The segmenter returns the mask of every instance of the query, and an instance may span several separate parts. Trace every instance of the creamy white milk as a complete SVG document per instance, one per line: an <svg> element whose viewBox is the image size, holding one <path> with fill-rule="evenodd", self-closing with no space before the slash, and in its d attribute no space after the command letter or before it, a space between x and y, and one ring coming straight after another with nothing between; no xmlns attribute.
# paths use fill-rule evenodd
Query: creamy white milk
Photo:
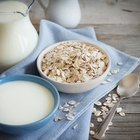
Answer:
<svg viewBox="0 0 140 140"><path fill-rule="evenodd" d="M1 14L3 13L0 13L0 22L4 23L9 22L10 22L21 19L22 18L24 17L20 14L16 14L18 13L13 14L14 11L18 11L24 13L25 13L28 7L23 3L16 1L3 1L1 2L0 3L0 12L4 12L6 13Z"/></svg>
<svg viewBox="0 0 140 140"><path fill-rule="evenodd" d="M0 85L0 123L15 125L21 125L31 123L41 119L49 114L52 110L54 106L54 98L50 91L46 88L39 84L33 82L25 81L13 81L11 82L5 83Z"/></svg>
<svg viewBox="0 0 140 140"><path fill-rule="evenodd" d="M6 14L0 13L0 72L14 65L25 58L35 49L38 39L38 35L29 18L29 16L28 14L25 18L23 15L15 13L16 14L10 13L4 13ZM0 2L0 12L8 12L19 11L25 13L27 9L27 5L24 4L24 3L16 1L2 1L4 2Z"/></svg>

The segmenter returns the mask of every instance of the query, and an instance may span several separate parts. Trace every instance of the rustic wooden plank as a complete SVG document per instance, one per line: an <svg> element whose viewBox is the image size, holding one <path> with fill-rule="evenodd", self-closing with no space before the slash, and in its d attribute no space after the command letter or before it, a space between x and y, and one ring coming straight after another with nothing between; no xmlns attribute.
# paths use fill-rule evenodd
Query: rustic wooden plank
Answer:
<svg viewBox="0 0 140 140"><path fill-rule="evenodd" d="M140 89L139 92L133 97L122 101L120 105L123 109L126 114L126 116L125 117L121 117L117 113L113 119L113 124L106 133L105 137L101 140L140 140ZM138 57L140 57L140 37L139 33L140 27L139 25L114 25L92 25L94 26L99 40L101 40L101 41L111 45L116 48L131 55ZM95 124L96 128L99 125L96 120L96 118L93 114L91 119ZM140 74L140 66L133 72L139 74ZM94 140L90 135L89 140ZM114 93L116 91L114 90L110 93ZM131 29L128 28L130 27Z"/></svg>
<svg viewBox="0 0 140 140"><path fill-rule="evenodd" d="M132 126L133 123L137 123L137 125L135 125L140 127L140 123L137 122L140 122L140 116L139 118L140 113L126 113L126 116L124 117L121 116L117 114L116 113L113 119L114 126L119 125L117 124L122 123L122 125L127 125L127 127L130 123ZM121 128L121 125L120 126Z"/></svg>
<svg viewBox="0 0 140 140"><path fill-rule="evenodd" d="M140 35L140 23L136 23L138 24L102 24L104 25L96 24L80 24L79 27L84 27L88 26L89 27L93 27L95 30L97 34L102 35L132 35L137 36L135 35Z"/></svg>
<svg viewBox="0 0 140 140"><path fill-rule="evenodd" d="M109 127L109 128L106 133L105 138L104 136L103 140L111 140L114 136L114 140L118 140L118 135L121 140L126 139L130 138L129 137L133 138L131 137L136 137L140 136L140 114L136 114L135 113L131 114L126 114L126 116L124 117L122 117L117 114L115 116L113 119L113 125ZM94 116L94 120L95 128L92 130L96 129L99 124L95 119L97 118L95 117ZM90 140L94 140L91 135L89 139ZM132 138L131 140L133 140ZM137 140L139 140L138 138Z"/></svg>
<svg viewBox="0 0 140 140"><path fill-rule="evenodd" d="M132 135L139 135L139 132L140 132L140 127L135 127L135 131L132 130L132 127L130 127L128 126L127 130L126 130L126 127L123 127L123 128L121 127L121 128L117 127L118 129L112 129L113 130L107 133L107 134L109 134L109 135L118 135L119 134L119 135L127 135L127 138L128 136L132 136ZM111 128L110 129L111 129ZM114 130L114 131L113 131Z"/></svg>
<svg viewBox="0 0 140 140"><path fill-rule="evenodd" d="M99 40L108 44L120 50L129 54L137 57L140 56L140 36L128 35L124 36L126 35L99 35L97 34Z"/></svg>
<svg viewBox="0 0 140 140"><path fill-rule="evenodd" d="M137 25L131 24L125 24L127 25L121 24L109 24L99 25L95 24L93 25L88 25L86 26L91 26L95 28L96 33L102 35L100 34L105 35L109 35L107 34L114 35L132 35L137 36L135 35L140 35L140 24L135 24Z"/></svg>
<svg viewBox="0 0 140 140"><path fill-rule="evenodd" d="M81 22L79 23L84 24L123 24L136 24L140 23L140 1L138 0L119 0L118 3L116 3L113 5L106 3L106 0L79 0L80 5L82 14ZM31 11L30 15L33 22L34 23L39 23L41 19L45 19L46 17L43 10L36 0ZM46 0L41 0L45 2L46 4Z"/></svg>
<svg viewBox="0 0 140 140"><path fill-rule="evenodd" d="M113 135L110 136L110 135L103 139L101 140L140 140L139 138L139 134L137 135L132 136L134 135L131 136L128 136L127 134L125 135L115 135L111 136Z"/></svg>
<svg viewBox="0 0 140 140"><path fill-rule="evenodd" d="M139 140L140 136L140 125L138 125L138 122L128 123L129 122L123 123L124 122L116 123L117 122L113 123L113 126L110 126L108 130L107 129L105 136L101 139L104 140L129 140L130 137L130 140ZM91 135L89 138L89 140L94 140L94 137L93 139Z"/></svg>
<svg viewBox="0 0 140 140"><path fill-rule="evenodd" d="M138 103L133 104L132 102L129 102L125 104L122 102L120 105L120 107L122 107L124 112L127 113L133 113L137 114L140 113L140 102ZM135 101L134 100L134 102L135 102Z"/></svg>
<svg viewBox="0 0 140 140"><path fill-rule="evenodd" d="M113 123L114 124L110 127L118 127L116 126L122 127L131 125L132 126L137 125L135 126L140 127L140 122L139 124L140 120L140 113L126 113L126 115L127 116L123 117L116 113L112 121ZM97 118L98 117L94 116L93 121L95 125L95 130L97 127L100 123L99 124L96 120Z"/></svg>

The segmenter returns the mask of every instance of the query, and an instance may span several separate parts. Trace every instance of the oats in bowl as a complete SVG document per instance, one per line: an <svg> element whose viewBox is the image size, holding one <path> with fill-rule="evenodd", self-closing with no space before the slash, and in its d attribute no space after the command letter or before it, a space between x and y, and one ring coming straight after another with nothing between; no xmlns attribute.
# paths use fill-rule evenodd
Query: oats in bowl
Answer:
<svg viewBox="0 0 140 140"><path fill-rule="evenodd" d="M61 90L56 86L56 82L58 86L58 83L62 84L66 86L70 85L77 86L77 87L76 91L72 91L75 93L79 87L79 84L85 86L82 84L88 83L94 81L103 75L108 71L110 63L110 61L109 57L104 50L103 50L95 45L86 42L80 41L65 41L53 45L44 50L39 56L38 59L37 64L39 72L42 76L53 82L52 82L58 89L59 90L63 92L67 92L68 89L68 87L66 91L62 90ZM88 90L92 89L93 86L94 88L94 83L93 85ZM72 93L70 92L68 92L68 93Z"/></svg>

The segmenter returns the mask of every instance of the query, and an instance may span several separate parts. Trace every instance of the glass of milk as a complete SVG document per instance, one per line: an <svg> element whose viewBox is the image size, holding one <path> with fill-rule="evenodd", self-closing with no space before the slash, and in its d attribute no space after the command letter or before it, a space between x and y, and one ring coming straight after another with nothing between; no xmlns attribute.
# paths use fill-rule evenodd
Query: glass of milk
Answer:
<svg viewBox="0 0 140 140"><path fill-rule="evenodd" d="M28 6L24 3L20 1L5 0L3 1L4 0L0 1L0 73L6 69L14 65L28 56L35 48L37 44L38 39L38 35L37 32L31 22L29 16L29 12L33 3L34 3L34 0Z"/></svg>

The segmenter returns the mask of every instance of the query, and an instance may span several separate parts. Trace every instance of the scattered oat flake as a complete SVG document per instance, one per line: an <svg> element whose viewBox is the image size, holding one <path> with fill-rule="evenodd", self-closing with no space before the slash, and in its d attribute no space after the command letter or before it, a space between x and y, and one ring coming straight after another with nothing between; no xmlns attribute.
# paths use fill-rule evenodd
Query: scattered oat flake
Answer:
<svg viewBox="0 0 140 140"><path fill-rule="evenodd" d="M119 69L115 69L111 71L112 74L116 74L119 73L120 70Z"/></svg>
<svg viewBox="0 0 140 140"><path fill-rule="evenodd" d="M112 96L113 101L116 101L117 100L115 96Z"/></svg>
<svg viewBox="0 0 140 140"><path fill-rule="evenodd" d="M98 100L95 104L95 105L100 106L103 104L99 101Z"/></svg>
<svg viewBox="0 0 140 140"><path fill-rule="evenodd" d="M94 107L92 109L92 113L95 113L97 109Z"/></svg>
<svg viewBox="0 0 140 140"><path fill-rule="evenodd" d="M97 120L97 122L102 122L104 120L102 118L98 117Z"/></svg>
<svg viewBox="0 0 140 140"><path fill-rule="evenodd" d="M100 116L101 115L101 111L97 111L93 114L96 116Z"/></svg>
<svg viewBox="0 0 140 140"><path fill-rule="evenodd" d="M106 118L107 114L104 114L102 116L104 120Z"/></svg>
<svg viewBox="0 0 140 140"><path fill-rule="evenodd" d="M112 103L106 105L110 108L112 108L114 105L114 103L110 102Z"/></svg>
<svg viewBox="0 0 140 140"><path fill-rule="evenodd" d="M74 129L74 130L78 128L78 124L75 125L71 128Z"/></svg>
<svg viewBox="0 0 140 140"><path fill-rule="evenodd" d="M111 82L113 80L109 78L105 80L108 82Z"/></svg>
<svg viewBox="0 0 140 140"><path fill-rule="evenodd" d="M106 112L110 111L109 110L106 106L102 106L101 109Z"/></svg>
<svg viewBox="0 0 140 140"><path fill-rule="evenodd" d="M122 62L118 62L117 65L122 66L124 64Z"/></svg>
<svg viewBox="0 0 140 140"><path fill-rule="evenodd" d="M106 101L111 101L113 99L110 97L106 97L106 99L105 97Z"/></svg>
<svg viewBox="0 0 140 140"><path fill-rule="evenodd" d="M111 97L111 94L108 94L109 97Z"/></svg>
<svg viewBox="0 0 140 140"><path fill-rule="evenodd" d="M70 109L68 112L68 113L76 115L75 114L77 113L73 110L75 109Z"/></svg>
<svg viewBox="0 0 140 140"><path fill-rule="evenodd" d="M110 71L107 75L110 76L112 75Z"/></svg>
<svg viewBox="0 0 140 140"><path fill-rule="evenodd" d="M55 122L57 122L62 120L66 117L62 116L56 116L54 119Z"/></svg>
<svg viewBox="0 0 140 140"><path fill-rule="evenodd" d="M93 128L94 127L94 123L90 123L90 127Z"/></svg>
<svg viewBox="0 0 140 140"><path fill-rule="evenodd" d="M95 133L95 131L91 130L90 129L90 133L89 131L90 135L92 135L92 137Z"/></svg>
<svg viewBox="0 0 140 140"><path fill-rule="evenodd" d="M112 96L118 97L118 94L117 93L113 93Z"/></svg>
<svg viewBox="0 0 140 140"><path fill-rule="evenodd" d="M109 126L107 126L106 130L110 129L109 128Z"/></svg>
<svg viewBox="0 0 140 140"><path fill-rule="evenodd" d="M114 123L110 122L109 125L110 126Z"/></svg>
<svg viewBox="0 0 140 140"><path fill-rule="evenodd" d="M66 103L64 103L63 107L69 107L69 105L66 101Z"/></svg>
<svg viewBox="0 0 140 140"><path fill-rule="evenodd" d="M73 106L74 105L77 103L76 101L72 100L68 102L68 104Z"/></svg>
<svg viewBox="0 0 140 140"><path fill-rule="evenodd" d="M108 100L105 102L107 106L109 104L113 101L110 100Z"/></svg>
<svg viewBox="0 0 140 140"><path fill-rule="evenodd" d="M112 103L117 103L118 101L117 100L113 100Z"/></svg>
<svg viewBox="0 0 140 140"><path fill-rule="evenodd" d="M125 116L125 113L123 112L119 112L119 115L123 117Z"/></svg>
<svg viewBox="0 0 140 140"><path fill-rule="evenodd" d="M106 106L110 103L112 102L110 100L108 104L108 101L107 101L102 104L105 106Z"/></svg>
<svg viewBox="0 0 140 140"><path fill-rule="evenodd" d="M59 110L63 110L63 106L60 104L58 108Z"/></svg>
<svg viewBox="0 0 140 140"><path fill-rule="evenodd" d="M106 81L101 82L102 85L108 84L108 82Z"/></svg>
<svg viewBox="0 0 140 140"><path fill-rule="evenodd" d="M117 113L119 113L123 110L121 109L123 108L119 107L116 109Z"/></svg>
<svg viewBox="0 0 140 140"><path fill-rule="evenodd" d="M71 121L74 120L75 117L73 116L75 115L69 114L66 115L67 120Z"/></svg>
<svg viewBox="0 0 140 140"><path fill-rule="evenodd" d="M65 112L69 112L71 110L68 108L64 108L63 111Z"/></svg>
<svg viewBox="0 0 140 140"><path fill-rule="evenodd" d="M104 133L102 137L105 137L105 135Z"/></svg>
<svg viewBox="0 0 140 140"><path fill-rule="evenodd" d="M68 108L71 110L73 110L74 106L69 106Z"/></svg>

